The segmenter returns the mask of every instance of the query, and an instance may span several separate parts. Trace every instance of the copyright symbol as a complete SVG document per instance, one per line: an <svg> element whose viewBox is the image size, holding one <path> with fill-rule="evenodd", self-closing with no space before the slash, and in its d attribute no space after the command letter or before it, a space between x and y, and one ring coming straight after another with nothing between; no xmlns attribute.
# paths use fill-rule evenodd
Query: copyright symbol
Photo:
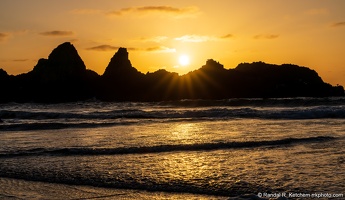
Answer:
<svg viewBox="0 0 345 200"><path fill-rule="evenodd" d="M257 196L261 198L262 197L262 193L258 193Z"/></svg>

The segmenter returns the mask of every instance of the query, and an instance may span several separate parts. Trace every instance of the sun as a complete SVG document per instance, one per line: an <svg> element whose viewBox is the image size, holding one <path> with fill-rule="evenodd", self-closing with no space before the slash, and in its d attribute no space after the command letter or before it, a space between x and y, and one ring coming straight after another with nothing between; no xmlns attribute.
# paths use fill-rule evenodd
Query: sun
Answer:
<svg viewBox="0 0 345 200"><path fill-rule="evenodd" d="M190 61L190 60L189 56L184 54L185 55L181 55L179 56L179 60L178 60L180 65L182 66L186 66L189 65Z"/></svg>

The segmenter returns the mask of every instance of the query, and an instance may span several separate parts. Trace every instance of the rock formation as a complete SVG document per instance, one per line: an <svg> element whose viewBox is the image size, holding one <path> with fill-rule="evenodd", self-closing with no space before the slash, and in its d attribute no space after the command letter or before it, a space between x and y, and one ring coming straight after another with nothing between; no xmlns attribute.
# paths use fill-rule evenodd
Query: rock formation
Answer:
<svg viewBox="0 0 345 200"><path fill-rule="evenodd" d="M136 68L132 67L131 63L128 57L128 53L126 48L119 48L115 55L111 59L102 76L99 98L103 100L112 101L138 100L140 100L144 87L143 82L144 74L138 72Z"/></svg>
<svg viewBox="0 0 345 200"><path fill-rule="evenodd" d="M47 59L40 59L32 71L12 77L7 82L9 83L6 89L6 98L2 101L37 102L60 102L81 100L91 98L95 96L95 88L92 82L100 77L96 73L90 70L86 70L86 66L84 64L77 51L72 44L67 42L60 45L55 49L52 52Z"/></svg>
<svg viewBox="0 0 345 200"><path fill-rule="evenodd" d="M40 59L35 67L31 73L39 78L49 82L65 80L78 78L83 76L86 71L86 67L74 46L71 43L67 42L60 45L54 49L47 59Z"/></svg>
<svg viewBox="0 0 345 200"><path fill-rule="evenodd" d="M104 72L103 77L108 78L118 77L122 77L125 73L125 75L130 75L138 73L138 71L133 67L132 66L130 61L128 57L128 53L126 48L119 48L117 52L115 54L111 59L109 63Z"/></svg>
<svg viewBox="0 0 345 200"><path fill-rule="evenodd" d="M100 76L92 70L88 70L72 44L67 42L60 45L45 59L40 59L32 71L15 76L10 76L4 70L0 69L0 83L2 87L0 98L0 102L16 101L21 102L53 102L76 101L92 98L109 101L154 101L188 99L217 99L253 97L258 98L307 96L312 97L337 96L344 95L344 89L341 85L335 87L323 82L316 72L308 68L290 64L274 65L261 62L247 63L241 63L234 69L225 69L223 65L211 59L207 60L206 64L199 69L182 76L164 70L160 70L144 75L131 65L126 48L120 48L111 59L103 75Z"/></svg>

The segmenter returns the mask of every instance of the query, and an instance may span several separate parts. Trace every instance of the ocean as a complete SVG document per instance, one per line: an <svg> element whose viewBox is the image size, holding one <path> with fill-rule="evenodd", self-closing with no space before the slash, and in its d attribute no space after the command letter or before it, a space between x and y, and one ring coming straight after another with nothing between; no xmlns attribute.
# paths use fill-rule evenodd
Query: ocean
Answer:
<svg viewBox="0 0 345 200"><path fill-rule="evenodd" d="M266 199L282 197L289 199L345 199L345 97L327 98L241 99L217 100L186 100L166 102L102 102L94 100L82 102L53 104L15 103L0 104L0 199Z"/></svg>

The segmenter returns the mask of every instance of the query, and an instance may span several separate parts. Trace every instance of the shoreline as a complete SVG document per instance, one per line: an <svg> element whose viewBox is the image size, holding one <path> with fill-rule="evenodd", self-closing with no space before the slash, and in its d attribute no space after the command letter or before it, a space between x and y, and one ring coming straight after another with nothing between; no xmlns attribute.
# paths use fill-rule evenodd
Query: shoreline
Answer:
<svg viewBox="0 0 345 200"><path fill-rule="evenodd" d="M50 200L59 199L73 200L90 199L228 199L228 197L213 196L196 194L179 193L159 192L154 192L142 190L117 189L115 188L106 188L89 186L77 185L69 185L56 183L52 183L33 181L21 180L23 179L6 178L0 177L0 199L52 199Z"/></svg>

